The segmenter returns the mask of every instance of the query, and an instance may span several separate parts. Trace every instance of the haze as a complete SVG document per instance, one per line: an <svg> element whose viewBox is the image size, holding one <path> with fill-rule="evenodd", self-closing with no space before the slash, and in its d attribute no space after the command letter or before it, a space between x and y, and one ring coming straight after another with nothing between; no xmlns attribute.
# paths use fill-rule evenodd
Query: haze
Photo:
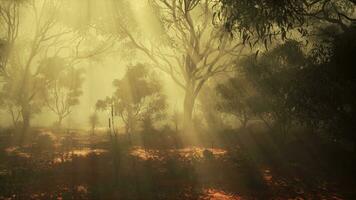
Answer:
<svg viewBox="0 0 356 200"><path fill-rule="evenodd" d="M0 0L0 200L52 199L57 200L109 200L114 199L153 200L162 199L176 200L306 199L355 199L356 131L356 0L298 0L282 1L260 0Z"/></svg>

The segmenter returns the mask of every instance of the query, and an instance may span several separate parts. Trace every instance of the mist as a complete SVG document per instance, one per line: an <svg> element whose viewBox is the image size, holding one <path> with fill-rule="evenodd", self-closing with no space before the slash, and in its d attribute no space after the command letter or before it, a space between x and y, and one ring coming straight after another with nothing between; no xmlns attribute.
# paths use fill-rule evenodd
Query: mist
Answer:
<svg viewBox="0 0 356 200"><path fill-rule="evenodd" d="M0 199L74 199L78 200L101 199L225 199L355 199L356 138L354 132L356 128L356 61L354 57L356 48L356 4L354 0L308 0L302 1L224 0L0 0Z"/></svg>

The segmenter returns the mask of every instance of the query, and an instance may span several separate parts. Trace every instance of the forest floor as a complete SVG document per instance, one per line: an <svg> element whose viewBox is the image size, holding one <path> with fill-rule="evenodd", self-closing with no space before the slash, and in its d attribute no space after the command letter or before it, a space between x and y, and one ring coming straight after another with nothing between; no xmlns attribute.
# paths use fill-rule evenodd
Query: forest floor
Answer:
<svg viewBox="0 0 356 200"><path fill-rule="evenodd" d="M353 173L353 165L346 153L337 151L333 148L326 148L316 142L300 140L292 141L282 147L274 143L267 134L236 133L219 136L221 140L214 145L176 145L172 139L153 134L138 142L139 135L133 139L133 143L127 141L127 137L119 136L118 148L114 148L107 135L103 133L92 135L80 130L64 131L60 133L44 129L36 129L26 143L20 146L16 144L14 135L3 131L0 135L0 199L16 200L47 199L63 200L72 199L78 200L121 199L170 199L202 199L226 200L259 199L356 199L356 185Z"/></svg>

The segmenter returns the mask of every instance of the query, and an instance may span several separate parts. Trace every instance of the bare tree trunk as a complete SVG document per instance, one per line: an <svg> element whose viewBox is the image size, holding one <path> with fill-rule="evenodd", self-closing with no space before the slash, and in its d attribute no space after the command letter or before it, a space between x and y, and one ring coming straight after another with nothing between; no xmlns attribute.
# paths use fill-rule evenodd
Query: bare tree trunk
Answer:
<svg viewBox="0 0 356 200"><path fill-rule="evenodd" d="M23 116L23 128L24 132L22 133L26 134L29 129L30 125L30 115L28 113L24 113Z"/></svg>
<svg viewBox="0 0 356 200"><path fill-rule="evenodd" d="M183 124L184 130L186 133L190 133L192 131L193 127L192 120L193 110L195 102L195 98L193 93L193 89L190 88L192 87L187 87L186 91L185 92L183 118Z"/></svg>
<svg viewBox="0 0 356 200"><path fill-rule="evenodd" d="M57 126L60 127L62 126L63 117L59 115L58 117Z"/></svg>
<svg viewBox="0 0 356 200"><path fill-rule="evenodd" d="M115 129L115 127L113 115L114 111L113 110L113 105L111 108L111 116L112 118L109 117L109 131L111 146L111 150L113 162L114 184L116 185L118 184L119 176L119 168L118 170L120 163L120 151L118 141L117 133Z"/></svg>
<svg viewBox="0 0 356 200"><path fill-rule="evenodd" d="M244 130L245 129L247 125L247 120L244 118L243 118L240 120L241 126Z"/></svg>
<svg viewBox="0 0 356 200"><path fill-rule="evenodd" d="M96 126L94 125L92 125L92 135L95 135L95 130Z"/></svg>
<svg viewBox="0 0 356 200"><path fill-rule="evenodd" d="M247 112L245 110L242 112L242 116L240 120L242 127L243 128L245 129L249 120Z"/></svg>
<svg viewBox="0 0 356 200"><path fill-rule="evenodd" d="M29 130L30 124L30 112L28 106L22 106L22 111L21 113L23 121L22 125L22 129L20 141L20 145L23 145L24 142L26 137L27 137L27 134Z"/></svg>
<svg viewBox="0 0 356 200"><path fill-rule="evenodd" d="M128 141L130 145L132 144L131 137L131 132L129 122L125 125L125 133L127 137Z"/></svg>

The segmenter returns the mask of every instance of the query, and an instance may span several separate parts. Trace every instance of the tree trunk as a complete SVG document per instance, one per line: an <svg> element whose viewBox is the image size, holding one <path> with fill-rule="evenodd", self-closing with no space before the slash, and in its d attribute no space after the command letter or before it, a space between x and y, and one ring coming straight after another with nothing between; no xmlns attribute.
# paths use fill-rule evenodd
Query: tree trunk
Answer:
<svg viewBox="0 0 356 200"><path fill-rule="evenodd" d="M21 95L21 101L20 99L21 105L21 113L23 122L22 127L22 132L20 140L20 145L22 145L23 144L25 140L30 127L31 109L30 101L31 101L29 90L28 85L29 87L29 77L31 74L30 75L29 64L31 63L28 63L25 69L21 90L20 89Z"/></svg>
<svg viewBox="0 0 356 200"><path fill-rule="evenodd" d="M62 116L58 116L57 126L60 127L62 126L63 117Z"/></svg>
<svg viewBox="0 0 356 200"><path fill-rule="evenodd" d="M249 120L248 117L247 112L244 110L242 113L242 115L240 120L242 128L244 128L245 129Z"/></svg>
<svg viewBox="0 0 356 200"><path fill-rule="evenodd" d="M24 113L23 116L23 128L24 132L22 133L27 133L28 130L30 126L30 114L28 113Z"/></svg>
<svg viewBox="0 0 356 200"><path fill-rule="evenodd" d="M244 118L243 117L240 121L241 125L241 128L245 129L247 125L247 120Z"/></svg>
<svg viewBox="0 0 356 200"><path fill-rule="evenodd" d="M184 116L183 123L184 130L186 133L190 133L192 131L193 127L192 120L193 110L195 102L195 98L193 90L191 87L188 87L185 92L184 105L184 111L183 118Z"/></svg>
<svg viewBox="0 0 356 200"><path fill-rule="evenodd" d="M96 126L94 124L92 127L92 135L95 135L95 130Z"/></svg>
<svg viewBox="0 0 356 200"><path fill-rule="evenodd" d="M125 126L125 133L128 139L129 144L131 145L132 144L132 140L131 133L132 129L130 123L131 125L130 120Z"/></svg>
<svg viewBox="0 0 356 200"><path fill-rule="evenodd" d="M21 112L23 122L22 125L22 131L20 140L20 144L21 146L24 142L26 137L29 130L30 124L30 116L31 118L29 108L27 106L23 106L22 109L22 114Z"/></svg>

